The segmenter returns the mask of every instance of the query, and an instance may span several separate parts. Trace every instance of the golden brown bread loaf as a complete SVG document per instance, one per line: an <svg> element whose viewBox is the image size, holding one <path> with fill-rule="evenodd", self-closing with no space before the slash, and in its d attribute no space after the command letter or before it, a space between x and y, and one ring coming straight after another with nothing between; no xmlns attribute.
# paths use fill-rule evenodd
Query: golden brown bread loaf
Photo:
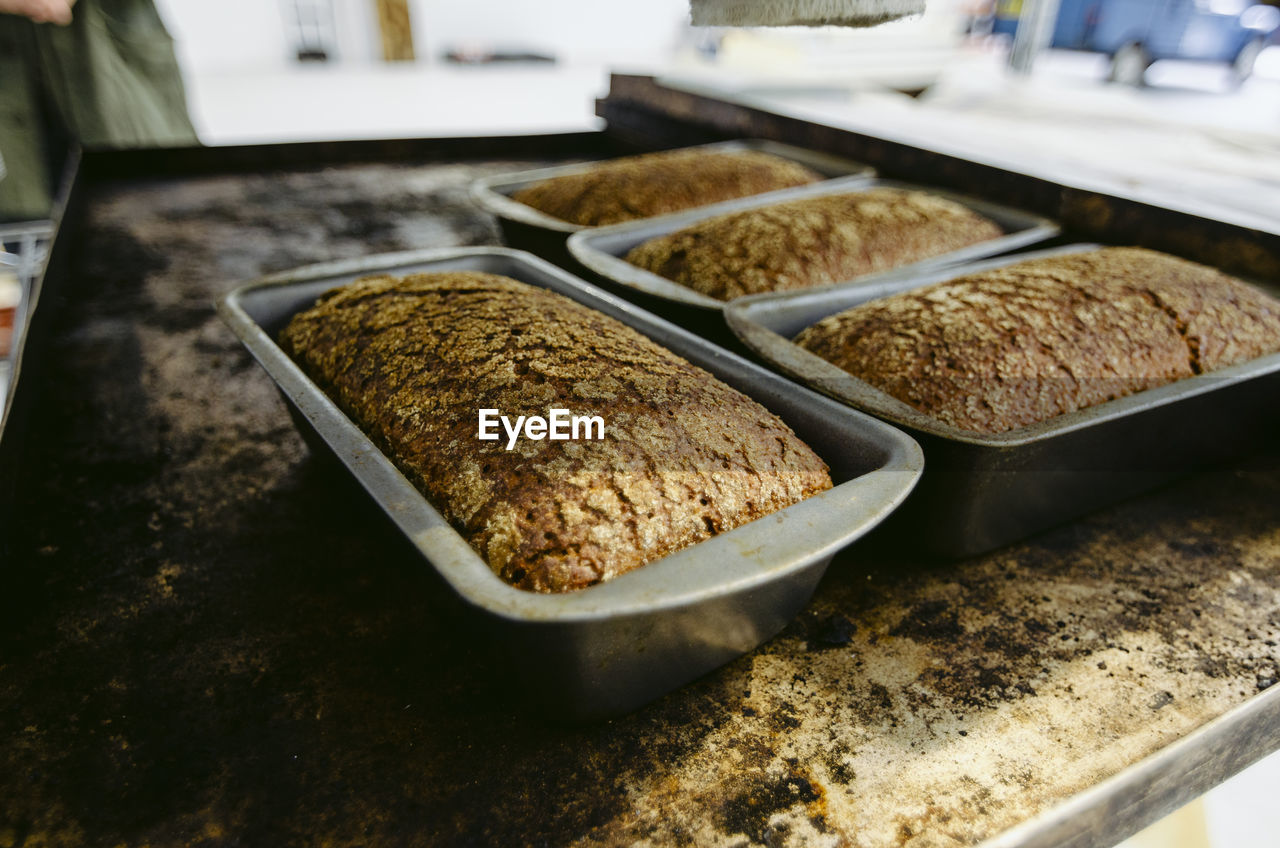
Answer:
<svg viewBox="0 0 1280 848"><path fill-rule="evenodd" d="M880 188L865 191L805 198L715 217L635 246L625 257L626 261L722 301L749 294L832 284L908 264L1003 235L999 225L957 203L925 192Z"/></svg>
<svg viewBox="0 0 1280 848"><path fill-rule="evenodd" d="M525 590L562 591L591 585L784 507L832 486L826 466L786 425L749 398L615 320L557 294L500 276L470 272L447 272L404 277L370 277L323 295L313 307L296 315L281 334L281 346L362 427L503 579ZM505 432L497 442L478 440L479 409L492 408L514 421L518 415L546 415L555 407L604 418L603 440L521 440L509 451Z"/></svg>
<svg viewBox="0 0 1280 848"><path fill-rule="evenodd" d="M796 343L915 408L955 427L982 433L998 433L1280 350L1280 301L1214 269L1140 247L1105 249L1031 260L865 303L827 318L799 333Z"/></svg>
<svg viewBox="0 0 1280 848"><path fill-rule="evenodd" d="M520 189L511 198L559 219L585 226L599 226L633 220L819 181L823 176L806 167L780 157L756 151L723 152L694 149L646 154L603 162L582 173L551 178Z"/></svg>

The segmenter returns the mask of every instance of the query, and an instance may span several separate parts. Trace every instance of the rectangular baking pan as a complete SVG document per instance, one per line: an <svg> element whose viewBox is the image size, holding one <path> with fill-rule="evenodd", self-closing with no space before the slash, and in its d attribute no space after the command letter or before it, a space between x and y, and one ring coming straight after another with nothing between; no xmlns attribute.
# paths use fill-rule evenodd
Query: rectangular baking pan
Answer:
<svg viewBox="0 0 1280 848"><path fill-rule="evenodd" d="M982 552L1133 495L1186 472L1211 466L1245 454L1280 433L1280 353L1124 397L1003 434L983 435L949 426L880 391L790 341L799 331L830 315L887 295L1034 258L1095 249L1098 245L1074 245L972 263L881 277L873 284L754 296L735 300L725 308L726 320L735 334L765 361L811 387L902 428L914 436L923 446L929 468L911 501L894 520L916 545L946 556L964 556Z"/></svg>
<svg viewBox="0 0 1280 848"><path fill-rule="evenodd" d="M626 262L623 258L632 248L646 241L684 229L709 218L803 198L860 192L882 187L925 191L954 201L996 222L1005 231L1003 236L905 266L861 278L879 277L881 273L899 274L907 271L963 262L1007 252L1040 242L1058 235L1059 227L1048 219L1020 210L940 189L887 180L854 178L835 180L762 194L653 218L585 230L570 237L568 247L574 259L617 291L629 297L636 293L674 305L719 312L725 303Z"/></svg>
<svg viewBox="0 0 1280 848"><path fill-rule="evenodd" d="M488 620L534 699L558 716L599 717L626 712L748 651L781 629L803 607L834 553L874 527L905 499L920 475L923 461L919 446L899 430L800 387L598 290L530 254L502 248L466 248L385 255L309 267L275 275L237 289L218 302L219 313L278 385L283 395L457 594ZM577 592L549 595L518 590L503 582L396 468L273 341L292 315L313 304L319 294L369 273L405 273L464 269L498 273L560 293L625 323L749 395L784 420L830 465L834 488L788 508L678 552L602 584Z"/></svg>
<svg viewBox="0 0 1280 848"><path fill-rule="evenodd" d="M573 268L573 262L567 251L565 242L569 235L588 228L549 215L512 199L511 195L528 185L551 178L584 172L596 166L600 162L587 162L486 177L471 183L471 196L482 208L496 216L505 241L511 247L530 251L564 267ZM869 166L841 157L774 141L755 139L740 139L695 146L685 149L730 152L750 151L768 153L810 168L826 178L873 177L876 171Z"/></svg>

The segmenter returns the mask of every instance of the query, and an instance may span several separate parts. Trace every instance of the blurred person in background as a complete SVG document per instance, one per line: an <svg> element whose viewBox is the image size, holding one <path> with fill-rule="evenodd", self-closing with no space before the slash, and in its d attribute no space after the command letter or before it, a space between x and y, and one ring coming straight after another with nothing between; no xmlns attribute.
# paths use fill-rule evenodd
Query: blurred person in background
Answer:
<svg viewBox="0 0 1280 848"><path fill-rule="evenodd" d="M29 220L49 217L54 191L53 169L61 158L61 147L68 139L89 146L128 147L197 145L198 141L187 112L185 92L170 38L151 0L0 0L0 152L8 172L0 181L0 221Z"/></svg>

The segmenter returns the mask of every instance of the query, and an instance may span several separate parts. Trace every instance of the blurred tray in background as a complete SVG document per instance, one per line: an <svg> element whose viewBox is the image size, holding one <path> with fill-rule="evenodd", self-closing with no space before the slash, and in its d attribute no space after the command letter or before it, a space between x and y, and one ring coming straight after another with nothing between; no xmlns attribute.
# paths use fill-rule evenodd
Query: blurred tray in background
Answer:
<svg viewBox="0 0 1280 848"><path fill-rule="evenodd" d="M471 196L483 208L497 217L505 242L511 247L526 250L573 271L577 267L565 244L568 236L587 227L559 219L512 199L513 194L525 187L544 180L589 171L600 162L586 162L501 175L477 180L471 187ZM743 139L696 145L696 149L724 152L752 151L766 153L806 166L829 179L855 177L871 178L875 173L873 168L846 158L773 141Z"/></svg>
<svg viewBox="0 0 1280 848"><path fill-rule="evenodd" d="M575 259L623 296L632 297L637 293L675 304L719 312L726 303L629 263L623 258L631 249L644 242L673 233L714 217L811 197L850 194L881 188L924 191L953 201L996 222L1004 232L1002 236L894 269L891 273L903 273L959 263L1016 250L1055 237L1060 230L1057 224L1043 217L996 203L942 189L882 179L844 178L725 202L653 218L583 230L569 237L568 248Z"/></svg>

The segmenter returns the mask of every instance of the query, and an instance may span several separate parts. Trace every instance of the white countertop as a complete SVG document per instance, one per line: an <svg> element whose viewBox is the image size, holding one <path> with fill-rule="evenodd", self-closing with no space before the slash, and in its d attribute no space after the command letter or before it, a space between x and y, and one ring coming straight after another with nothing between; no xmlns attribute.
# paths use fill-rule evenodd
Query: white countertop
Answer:
<svg viewBox="0 0 1280 848"><path fill-rule="evenodd" d="M1274 79L1259 75L1236 90L1226 87L1224 68L1186 63L1166 63L1152 68L1153 86L1142 89L1103 83L1104 57L1056 50L1042 56L1030 79L1011 77L997 53L964 51L944 66L934 84L918 98L844 81L817 92L810 88L756 90L736 80L714 81L705 76L674 73L662 78L663 84L732 99L773 112L898 141L1095 190L1135 197L1159 205L1214 217L1250 227L1280 233L1280 66Z"/></svg>

